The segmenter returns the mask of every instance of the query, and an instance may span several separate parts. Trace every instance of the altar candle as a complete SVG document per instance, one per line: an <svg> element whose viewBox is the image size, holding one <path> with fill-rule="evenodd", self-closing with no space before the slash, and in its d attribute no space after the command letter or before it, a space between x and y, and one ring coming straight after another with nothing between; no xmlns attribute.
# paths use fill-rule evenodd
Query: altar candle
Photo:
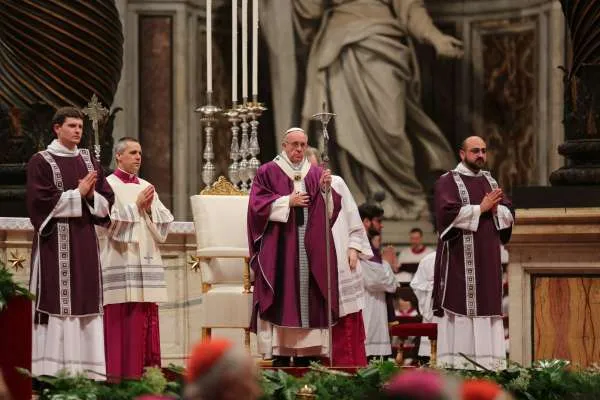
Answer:
<svg viewBox="0 0 600 400"><path fill-rule="evenodd" d="M232 102L237 102L237 91L238 87L237 82L238 77L237 74L237 61L238 43L237 38L238 34L237 25L238 21L237 14L237 7L238 3L237 0L232 0Z"/></svg>
<svg viewBox="0 0 600 400"><path fill-rule="evenodd" d="M242 81L242 97L245 101L248 96L248 47L247 49L248 43L248 0L242 0Z"/></svg>
<svg viewBox="0 0 600 400"><path fill-rule="evenodd" d="M206 43L207 65L207 92L210 93L212 92L212 0L206 0L206 36L207 40Z"/></svg>
<svg viewBox="0 0 600 400"><path fill-rule="evenodd" d="M253 0L252 30L252 75L253 73L252 82L252 94L255 98L258 94L258 31L258 0Z"/></svg>

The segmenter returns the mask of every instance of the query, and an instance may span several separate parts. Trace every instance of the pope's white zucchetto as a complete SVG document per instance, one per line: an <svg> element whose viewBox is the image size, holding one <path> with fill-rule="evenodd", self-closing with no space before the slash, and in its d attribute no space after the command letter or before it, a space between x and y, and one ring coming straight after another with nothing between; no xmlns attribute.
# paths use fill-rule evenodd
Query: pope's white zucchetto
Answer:
<svg viewBox="0 0 600 400"><path fill-rule="evenodd" d="M302 128L298 127L291 127L293 128L289 128L285 133L285 135L286 135L292 132L299 131L305 133L305 132Z"/></svg>

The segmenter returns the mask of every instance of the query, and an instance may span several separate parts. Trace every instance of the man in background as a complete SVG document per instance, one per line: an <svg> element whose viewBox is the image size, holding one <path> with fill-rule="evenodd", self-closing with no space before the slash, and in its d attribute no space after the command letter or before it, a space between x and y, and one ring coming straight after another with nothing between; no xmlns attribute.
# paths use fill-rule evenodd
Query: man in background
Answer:
<svg viewBox="0 0 600 400"><path fill-rule="evenodd" d="M380 238L382 227L383 209L376 205L366 203L359 206L359 213L370 240L374 256L368 260L361 260L365 290L365 307L363 316L366 330L366 353L368 358L386 357L392 354L388 325L390 316L395 319L391 294L396 292L397 281L389 264L381 258Z"/></svg>
<svg viewBox="0 0 600 400"><path fill-rule="evenodd" d="M401 284L408 285L411 281L417 269L419 263L423 257L434 251L432 248L428 247L423 244L423 233L422 229L415 227L410 230L409 239L410 246L401 250L398 259L398 270L396 276Z"/></svg>

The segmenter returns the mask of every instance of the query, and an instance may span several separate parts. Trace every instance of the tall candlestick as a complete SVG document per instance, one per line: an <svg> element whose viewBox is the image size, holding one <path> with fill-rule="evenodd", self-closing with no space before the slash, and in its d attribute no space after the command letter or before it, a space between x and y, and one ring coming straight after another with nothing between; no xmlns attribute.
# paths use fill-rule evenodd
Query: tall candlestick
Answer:
<svg viewBox="0 0 600 400"><path fill-rule="evenodd" d="M242 98L247 101L248 93L248 29L248 0L242 0L242 81Z"/></svg>
<svg viewBox="0 0 600 400"><path fill-rule="evenodd" d="M212 92L212 0L206 0L206 36L207 40L206 44L207 62L207 92Z"/></svg>
<svg viewBox="0 0 600 400"><path fill-rule="evenodd" d="M238 3L237 0L232 0L232 102L236 103L238 99L237 94L238 87L237 82L237 63L238 43L237 38L238 34L237 25L238 21L237 14L237 7Z"/></svg>
<svg viewBox="0 0 600 400"><path fill-rule="evenodd" d="M252 30L252 93L253 97L257 99L258 91L258 27L258 0L253 0Z"/></svg>

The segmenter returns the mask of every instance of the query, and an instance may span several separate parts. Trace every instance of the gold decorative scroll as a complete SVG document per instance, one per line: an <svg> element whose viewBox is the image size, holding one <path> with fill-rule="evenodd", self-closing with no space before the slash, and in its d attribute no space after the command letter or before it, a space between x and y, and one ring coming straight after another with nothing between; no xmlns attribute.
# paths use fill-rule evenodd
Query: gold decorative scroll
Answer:
<svg viewBox="0 0 600 400"><path fill-rule="evenodd" d="M217 180L212 186L208 186L201 191L199 195L229 195L236 196L245 195L247 194L238 189L230 182L224 176L220 176Z"/></svg>

